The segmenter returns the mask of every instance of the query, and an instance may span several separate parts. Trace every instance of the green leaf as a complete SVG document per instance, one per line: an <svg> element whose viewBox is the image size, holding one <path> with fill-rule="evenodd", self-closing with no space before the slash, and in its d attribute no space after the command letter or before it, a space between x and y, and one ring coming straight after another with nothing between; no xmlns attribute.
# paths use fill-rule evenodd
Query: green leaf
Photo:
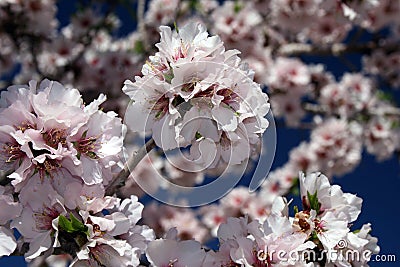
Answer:
<svg viewBox="0 0 400 267"><path fill-rule="evenodd" d="M311 236L311 240L314 241L319 241L319 239L316 231L312 231Z"/></svg>
<svg viewBox="0 0 400 267"><path fill-rule="evenodd" d="M313 210L314 210L318 213L319 213L321 205L318 200L317 194L317 190L314 194L309 194L311 193L307 191L307 196L310 204L310 208Z"/></svg>
<svg viewBox="0 0 400 267"><path fill-rule="evenodd" d="M191 10L196 10L198 8L199 4L198 0L191 0L189 4Z"/></svg>
<svg viewBox="0 0 400 267"><path fill-rule="evenodd" d="M67 219L64 215L59 215L59 219L58 224L59 228L69 233L79 233L79 232L83 233L88 234L88 227L85 225L80 221L79 221L71 212L69 216L70 218L71 219Z"/></svg>
<svg viewBox="0 0 400 267"><path fill-rule="evenodd" d="M69 233L73 233L73 229L72 224L64 215L59 215L58 225L59 227L60 228L65 231Z"/></svg>
<svg viewBox="0 0 400 267"><path fill-rule="evenodd" d="M298 207L296 204L293 208L296 215L299 211Z"/></svg>
<svg viewBox="0 0 400 267"><path fill-rule="evenodd" d="M171 71L168 73L164 74L165 81L169 83L171 83L172 79L174 78L174 75L171 68Z"/></svg>
<svg viewBox="0 0 400 267"><path fill-rule="evenodd" d="M133 51L138 54L143 54L145 53L145 49L143 41L139 40L135 42L134 46Z"/></svg>
<svg viewBox="0 0 400 267"><path fill-rule="evenodd" d="M73 228L74 229L78 231L79 232L86 232L88 229L89 228L85 225L79 220L71 213L70 216L71 224Z"/></svg>
<svg viewBox="0 0 400 267"><path fill-rule="evenodd" d="M179 31L176 21L174 21L174 26L175 30L179 35Z"/></svg>
<svg viewBox="0 0 400 267"><path fill-rule="evenodd" d="M235 1L234 7L234 11L235 13L239 13L241 11L242 7L241 3L240 3L237 1Z"/></svg>
<svg viewBox="0 0 400 267"><path fill-rule="evenodd" d="M376 93L377 98L383 101L390 102L390 103L394 103L394 99L393 95L387 92L381 91L383 90L378 90Z"/></svg>
<svg viewBox="0 0 400 267"><path fill-rule="evenodd" d="M299 181L298 177L296 177L292 180L292 184L289 190L290 194L292 194L294 196L299 196L300 194L299 185Z"/></svg>
<svg viewBox="0 0 400 267"><path fill-rule="evenodd" d="M400 122L398 121L392 121L391 124L391 129L395 129L400 128Z"/></svg>
<svg viewBox="0 0 400 267"><path fill-rule="evenodd" d="M202 136L199 132L196 132L195 137L197 141L199 139L203 137Z"/></svg>

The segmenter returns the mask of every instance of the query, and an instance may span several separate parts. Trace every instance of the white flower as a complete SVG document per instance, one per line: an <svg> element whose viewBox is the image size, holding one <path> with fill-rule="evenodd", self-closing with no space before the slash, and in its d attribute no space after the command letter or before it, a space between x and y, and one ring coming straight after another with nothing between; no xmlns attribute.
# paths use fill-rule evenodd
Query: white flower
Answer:
<svg viewBox="0 0 400 267"><path fill-rule="evenodd" d="M42 183L37 175L34 179L30 179L29 184L20 192L20 201L23 206L22 215L11 222L11 227L15 228L20 232L24 239L24 241L29 243L29 249L25 256L26 260L31 260L39 256L44 252L47 251L58 244L57 236L55 227L57 226L59 214L66 214L66 210L63 204L63 199L52 187L49 183Z"/></svg>
<svg viewBox="0 0 400 267"><path fill-rule="evenodd" d="M192 240L179 241L171 239L157 239L157 240L150 242L146 251L146 256L153 267L163 266L186 267L199 267L203 266L203 261L205 257L206 253L201 247L200 243Z"/></svg>
<svg viewBox="0 0 400 267"><path fill-rule="evenodd" d="M34 81L29 82L29 86L19 85L9 87L7 92L3 92L0 109L0 144L3 148L0 152L0 166L2 170L12 172L9 176L16 191L21 190L33 174L38 173L42 179L53 178L62 175L71 178L82 179L87 185L100 184L107 184L112 178L112 174L121 167L122 142L125 132L125 127L115 113L111 112L105 113L99 110L99 105L106 100L105 95L100 95L99 99L85 107L81 95L77 89L66 88L58 82L45 80L38 84Z"/></svg>
<svg viewBox="0 0 400 267"><path fill-rule="evenodd" d="M17 247L17 245L13 232L9 229L6 228L2 226L0 226L0 257L4 256L8 256L13 252L14 252Z"/></svg>
<svg viewBox="0 0 400 267"><path fill-rule="evenodd" d="M204 25L192 22L174 32L168 27L161 27L161 41L156 45L159 50L147 63L142 70L143 77L135 77L135 82L126 81L123 90L132 100L127 109L125 120L128 126L135 132L142 131L151 132L156 144L164 150L190 146L190 157L200 165L209 168L215 168L221 164L236 165L244 162L257 151L260 137L268 126L268 121L264 117L268 112L270 107L267 95L263 93L259 85L253 82L254 72L248 69L247 65L241 63L237 50L225 51L219 38L214 36L209 37Z"/></svg>
<svg viewBox="0 0 400 267"><path fill-rule="evenodd" d="M88 266L86 264L113 266L138 266L140 256L146 248L148 243L154 239L154 232L146 226L142 226L136 225L141 218L141 214L143 209L143 205L137 201L137 197L133 196L129 199L125 199L121 204L119 199L111 197L95 198L82 205L79 214L82 218L83 223L88 229L87 239L77 254L77 258L73 261L73 266ZM107 210L109 214L103 215L103 210ZM85 202L83 196L81 201Z"/></svg>
<svg viewBox="0 0 400 267"><path fill-rule="evenodd" d="M300 188L304 210L315 210L318 215L332 213L333 215L329 215L329 219L335 217L340 219L347 223L352 222L356 220L361 211L362 199L350 193L343 193L338 185L331 186L327 177L320 173L312 173L306 176L302 173L299 174L300 184Z"/></svg>
<svg viewBox="0 0 400 267"><path fill-rule="evenodd" d="M22 210L22 206L20 202L15 202L11 192L9 192L9 188L1 186L0 187L0 204L1 208L0 213L0 225L5 225L8 221L20 216Z"/></svg>

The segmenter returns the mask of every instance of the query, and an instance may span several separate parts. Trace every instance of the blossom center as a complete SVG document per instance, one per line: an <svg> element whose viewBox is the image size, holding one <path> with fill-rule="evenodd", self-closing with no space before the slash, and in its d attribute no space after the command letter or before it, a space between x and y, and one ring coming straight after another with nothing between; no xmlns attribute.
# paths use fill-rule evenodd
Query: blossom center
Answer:
<svg viewBox="0 0 400 267"><path fill-rule="evenodd" d="M222 89L218 91L217 90L217 94L224 97L225 98L221 101L224 103L230 106L232 104L238 102L239 98L238 94L237 94L233 91L230 89Z"/></svg>
<svg viewBox="0 0 400 267"><path fill-rule="evenodd" d="M35 125L29 122L23 122L19 125L14 127L17 129L21 131L21 132L25 132L25 130L30 129L35 129L36 127Z"/></svg>
<svg viewBox="0 0 400 267"><path fill-rule="evenodd" d="M15 161L16 160L23 158L25 154L21 151L21 146L18 144L12 144L8 143L3 145L3 150L7 156L6 156L7 158L6 163L10 163Z"/></svg>
<svg viewBox="0 0 400 267"><path fill-rule="evenodd" d="M90 137L79 140L76 147L79 152L86 155L87 156L92 159L99 159L95 152L98 148L98 144L96 142L98 139L98 137L93 136L91 137Z"/></svg>
<svg viewBox="0 0 400 267"><path fill-rule="evenodd" d="M54 159L47 158L43 163L39 163L36 165L36 169L39 173L41 179L44 179L44 176L47 175L51 177L53 177L52 173L61 167L61 163L58 160Z"/></svg>
<svg viewBox="0 0 400 267"><path fill-rule="evenodd" d="M40 213L34 213L35 220L36 224L36 228L39 230L45 231L53 229L52 228L52 221L60 215L60 213L56 208L52 207L45 207L43 211Z"/></svg>
<svg viewBox="0 0 400 267"><path fill-rule="evenodd" d="M314 222L315 226L315 230L317 233L321 233L325 231L325 221L323 220L319 221L321 220L315 219Z"/></svg>
<svg viewBox="0 0 400 267"><path fill-rule="evenodd" d="M156 113L155 118L158 119L162 118L168 111L169 103L169 99L164 95L155 101L155 102L152 107L152 111L155 111Z"/></svg>
<svg viewBox="0 0 400 267"><path fill-rule="evenodd" d="M189 81L184 84L183 83L182 90L184 92L192 92L194 89L196 85L199 81L199 79L195 77L192 77Z"/></svg>
<svg viewBox="0 0 400 267"><path fill-rule="evenodd" d="M303 232L308 232L311 228L309 221L310 215L306 213L302 212L299 212L295 214L295 219L293 223L296 228Z"/></svg>
<svg viewBox="0 0 400 267"><path fill-rule="evenodd" d="M48 131L47 130L44 134L43 132L43 137L47 145L48 145L53 148L57 149L59 142L63 146L67 145L66 144L66 133L65 129L52 129Z"/></svg>

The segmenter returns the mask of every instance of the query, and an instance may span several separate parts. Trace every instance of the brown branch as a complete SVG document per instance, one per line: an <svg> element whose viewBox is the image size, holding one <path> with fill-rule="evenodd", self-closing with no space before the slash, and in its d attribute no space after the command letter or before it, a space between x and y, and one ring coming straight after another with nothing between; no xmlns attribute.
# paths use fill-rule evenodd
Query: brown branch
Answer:
<svg viewBox="0 0 400 267"><path fill-rule="evenodd" d="M333 56L340 56L345 54L354 53L358 53L369 54L373 51L377 49L382 49L387 52L391 52L399 50L399 44L393 43L380 44L379 41L370 41L370 42L359 44L350 44L336 43L329 46L323 46L310 44L296 43L282 44L277 50L277 55L284 56L291 56L310 55Z"/></svg>
<svg viewBox="0 0 400 267"><path fill-rule="evenodd" d="M113 179L107 187L106 190L106 194L107 196L111 196L115 194L118 190L120 188L124 185L126 180L129 176L131 172L147 154L149 152L156 146L154 140L150 139L145 145L141 147L137 153L133 153L128 160L125 165L123 170Z"/></svg>
<svg viewBox="0 0 400 267"><path fill-rule="evenodd" d="M380 112L378 112L374 110L368 110L367 113L368 115L379 116L396 116L400 117L400 109L393 107L389 108L389 107ZM316 104L309 103L305 103L303 106L304 110L311 113L324 115L328 113L328 110L323 106ZM333 115L337 115L339 114L335 114Z"/></svg>
<svg viewBox="0 0 400 267"><path fill-rule="evenodd" d="M148 41L146 27L144 18L145 8L145 1L143 0L138 0L137 9L137 26L138 32L139 32L142 39L143 45L146 52L150 51L150 45Z"/></svg>

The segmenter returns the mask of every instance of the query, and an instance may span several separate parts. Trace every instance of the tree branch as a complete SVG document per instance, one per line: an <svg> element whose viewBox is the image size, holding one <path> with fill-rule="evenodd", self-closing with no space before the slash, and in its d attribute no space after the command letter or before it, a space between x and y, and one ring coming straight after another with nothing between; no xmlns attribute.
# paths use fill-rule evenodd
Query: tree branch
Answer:
<svg viewBox="0 0 400 267"><path fill-rule="evenodd" d="M143 45L145 49L146 52L150 51L150 49L147 37L146 27L144 19L145 5L145 1L143 0L138 0L137 9L137 26L138 32L139 32L142 39Z"/></svg>
<svg viewBox="0 0 400 267"><path fill-rule="evenodd" d="M400 109L394 107L390 108L389 107L379 112L378 112L374 110L368 110L368 115L379 116L396 116L400 117ZM309 103L305 103L303 106L304 110L311 113L324 115L328 113L328 110L323 106L316 104ZM339 114L334 114L337 115Z"/></svg>
<svg viewBox="0 0 400 267"><path fill-rule="evenodd" d="M387 52L391 52L399 50L399 45L396 43L392 43L380 44L378 40L360 44L350 44L336 43L329 46L323 46L311 44L295 43L284 44L280 46L277 50L277 54L281 56L290 56L311 55L334 56L340 56L345 54L354 53L358 53L369 54L373 51L377 49L382 49Z"/></svg>
<svg viewBox="0 0 400 267"><path fill-rule="evenodd" d="M129 176L131 172L147 154L149 152L156 146L154 141L155 140L151 139L142 147L141 147L137 153L133 153L129 158L125 165L123 170L112 180L106 189L106 194L107 196L111 196L115 194L118 190L120 188L124 185L126 180Z"/></svg>

